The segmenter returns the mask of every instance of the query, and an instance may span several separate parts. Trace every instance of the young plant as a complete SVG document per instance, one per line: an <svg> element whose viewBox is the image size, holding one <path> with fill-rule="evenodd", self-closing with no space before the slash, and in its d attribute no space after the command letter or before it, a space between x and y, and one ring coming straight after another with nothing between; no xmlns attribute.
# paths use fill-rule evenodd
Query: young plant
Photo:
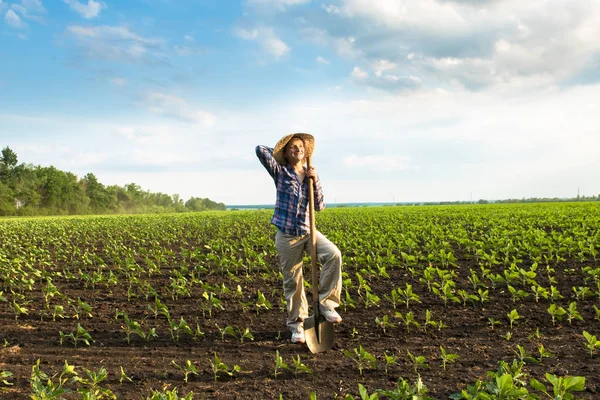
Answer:
<svg viewBox="0 0 600 400"><path fill-rule="evenodd" d="M122 386L124 380L126 380L130 382L134 382L133 381L125 372L122 366L120 366L120 375L119 382Z"/></svg>
<svg viewBox="0 0 600 400"><path fill-rule="evenodd" d="M516 309L514 309L509 313L507 315L510 321L510 329L514 328L513 327L513 323L517 320L521 318Z"/></svg>
<svg viewBox="0 0 600 400"><path fill-rule="evenodd" d="M277 375L282 373L284 369L285 370L289 370L289 367L287 363L285 363L280 355L278 350L276 350L275 366L274 373L274 377L277 378Z"/></svg>
<svg viewBox="0 0 600 400"><path fill-rule="evenodd" d="M242 332L242 329L241 328L237 328L237 333L241 343L243 343L245 339L252 341L254 340L254 336L251 333L249 329L250 328L245 328Z"/></svg>
<svg viewBox="0 0 600 400"><path fill-rule="evenodd" d="M406 306L407 310L409 307L410 302L412 302L420 303L420 298L417 294L413 292L412 287L413 286L407 283L406 282L406 287L405 289L401 289L399 288L396 290L398 294L401 298Z"/></svg>
<svg viewBox="0 0 600 400"><path fill-rule="evenodd" d="M592 335L586 331L583 331L583 335L585 338L587 342L586 346L590 351L590 358L594 357L593 356L593 353L595 349L600 348L600 341L598 340L597 339L595 335Z"/></svg>
<svg viewBox="0 0 600 400"><path fill-rule="evenodd" d="M583 391L585 387L585 377L579 376L574 376L558 377L552 374L546 372L546 380L552 384L552 394L549 393L545 385L535 379L530 380L530 386L534 389L542 392L551 399L562 399L567 400L574 399L574 396L572 392Z"/></svg>
<svg viewBox="0 0 600 400"><path fill-rule="evenodd" d="M398 379L396 388L392 390L384 390L378 389L376 393L380 394L386 398L392 399L405 400L433 400L432 397L427 396L428 390L423 383L421 378L419 375L413 387L410 383L401 377Z"/></svg>
<svg viewBox="0 0 600 400"><path fill-rule="evenodd" d="M299 372L304 372L310 374L312 374L312 370L307 366L301 362L300 355L298 354L296 358L292 358L292 363L294 367L294 376L297 376Z"/></svg>
<svg viewBox="0 0 600 400"><path fill-rule="evenodd" d="M583 320L583 318L579 312L577 310L577 303L572 301L569 305L568 309L566 311L567 315L567 319L570 325L574 319Z"/></svg>
<svg viewBox="0 0 600 400"><path fill-rule="evenodd" d="M212 369L214 377L214 381L216 382L218 378L219 374L224 373L229 376L233 376L240 371L240 365L235 365L231 368L224 363L220 361L218 357L216 352L214 352L214 362L212 359L210 362Z"/></svg>
<svg viewBox="0 0 600 400"><path fill-rule="evenodd" d="M564 308L553 303L549 307L547 311L551 316L553 325L555 325L555 323L556 319L561 320L563 315L566 314L566 310Z"/></svg>
<svg viewBox="0 0 600 400"><path fill-rule="evenodd" d="M172 364L174 365L184 373L184 379L185 383L188 383L188 378L190 374L192 374L198 376L198 371L196 367L190 360L186 360L186 361L185 365L181 366L177 364L174 360L172 360Z"/></svg>
<svg viewBox="0 0 600 400"><path fill-rule="evenodd" d="M227 326L223 328L221 328L217 325L216 325L218 329L221 334L222 341L224 341L225 336L228 335L235 338L236 336L236 334L234 328L231 326Z"/></svg>
<svg viewBox="0 0 600 400"><path fill-rule="evenodd" d="M259 290L257 292L256 310L258 316L259 310L259 309L264 308L264 309L269 310L272 308L271 304L265 297L263 293Z"/></svg>
<svg viewBox="0 0 600 400"><path fill-rule="evenodd" d="M375 323L382 329L384 334L386 333L386 328L394 326L393 325L390 321L389 323L389 319L388 315L384 315L381 319L378 317L375 318Z"/></svg>
<svg viewBox="0 0 600 400"><path fill-rule="evenodd" d="M129 319L127 313L123 313L123 317L124 319L125 325L121 325L121 329L125 330L126 335L126 339L128 344L130 343L130 338L131 334L135 334L142 338L142 339L146 339L146 335L143 331L140 324L136 321Z"/></svg>
<svg viewBox="0 0 600 400"><path fill-rule="evenodd" d="M490 317L488 319L488 323L493 331L496 325L500 325L502 324L501 321L494 319L496 318Z"/></svg>
<svg viewBox="0 0 600 400"><path fill-rule="evenodd" d="M0 370L0 381L3 385L7 386L11 386L14 384L12 383L7 381L7 378L9 378L13 375L11 371L4 370Z"/></svg>
<svg viewBox="0 0 600 400"><path fill-rule="evenodd" d="M554 357L554 354L546 350L543 344L539 344L538 347L539 358L539 362L542 363L543 359L546 358L550 358Z"/></svg>
<svg viewBox="0 0 600 400"><path fill-rule="evenodd" d="M368 367L371 368L376 368L376 358L368 352L359 344L359 348L354 348L352 352L345 350L343 351L344 355L345 355L351 359L356 363L359 370L359 373L362 377L363 370Z"/></svg>
<svg viewBox="0 0 600 400"><path fill-rule="evenodd" d="M76 348L79 342L83 342L88 346L90 345L90 341L94 341L91 336L85 328L83 328L78 322L76 331L65 335L62 331L59 331L60 337L60 344L62 345L64 338L70 338Z"/></svg>
<svg viewBox="0 0 600 400"><path fill-rule="evenodd" d="M400 319L405 326L408 333L409 331L410 333L410 325L414 325L418 328L420 328L420 324L416 321L414 315L412 311L410 311L405 315L399 312L396 312L395 316Z"/></svg>
<svg viewBox="0 0 600 400"><path fill-rule="evenodd" d="M77 377L76 380L82 387L80 387L76 390L82 395L82 399L105 399L103 398L117 399L113 392L107 388L102 388L99 384L107 379L108 373L104 367L101 367L98 372L81 367L85 373L86 378Z"/></svg>
<svg viewBox="0 0 600 400"><path fill-rule="evenodd" d="M385 364L385 373L387 376L389 367L393 365L397 365L397 360L398 358L394 355L388 355L386 351L384 354Z"/></svg>
<svg viewBox="0 0 600 400"><path fill-rule="evenodd" d="M30 384L32 392L31 399L62 399L64 393L70 393L70 390L64 386L69 382L70 377L76 378L77 374L75 367L70 365L65 361L62 372L58 376L50 377L40 369L40 359L38 359L32 369ZM53 380L57 377L57 383Z"/></svg>
<svg viewBox="0 0 600 400"><path fill-rule="evenodd" d="M345 299L342 303L341 306L344 311L347 311L348 308L355 309L357 301L353 299L348 291L348 290L345 289Z"/></svg>
<svg viewBox="0 0 600 400"><path fill-rule="evenodd" d="M417 369L420 368L429 368L429 366L425 357L423 356L414 356L408 349L407 351L408 355L412 362L413 364L414 370L418 375Z"/></svg>
<svg viewBox="0 0 600 400"><path fill-rule="evenodd" d="M441 353L442 365L445 372L446 368L446 364L450 363L454 363L460 357L458 354L448 353L446 351L443 347L444 346L440 346Z"/></svg>

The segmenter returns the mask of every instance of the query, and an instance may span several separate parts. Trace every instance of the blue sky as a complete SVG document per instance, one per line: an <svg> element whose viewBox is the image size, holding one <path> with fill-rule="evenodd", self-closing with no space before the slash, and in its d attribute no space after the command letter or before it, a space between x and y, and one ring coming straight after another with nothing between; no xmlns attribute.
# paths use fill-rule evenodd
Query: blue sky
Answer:
<svg viewBox="0 0 600 400"><path fill-rule="evenodd" d="M332 0L328 1L302 0L139 0L117 1L71 0L0 0L0 146L13 148L22 162L55 167L81 176L92 171L104 185L134 183L154 192L209 198L227 204L273 204L275 187L253 153L256 144L273 145L288 132L310 132L317 138L314 159L328 202L487 200L529 197L567 197L600 194L600 112L600 0L528 0Z"/></svg>

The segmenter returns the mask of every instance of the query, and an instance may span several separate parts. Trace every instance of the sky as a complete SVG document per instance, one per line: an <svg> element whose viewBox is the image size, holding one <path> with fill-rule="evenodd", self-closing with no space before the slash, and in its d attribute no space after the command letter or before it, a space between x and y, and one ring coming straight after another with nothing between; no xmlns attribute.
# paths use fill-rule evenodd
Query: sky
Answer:
<svg viewBox="0 0 600 400"><path fill-rule="evenodd" d="M315 135L314 165L321 179L327 203L368 202L472 201L516 198L598 196L600 185L600 0L186 0L0 0L0 147L9 147L17 153L19 163L56 167L81 177L92 172L105 186L135 183L152 192L207 198L230 205L275 203L275 185L254 154L256 145L274 146L281 137L292 132L307 132Z"/></svg>

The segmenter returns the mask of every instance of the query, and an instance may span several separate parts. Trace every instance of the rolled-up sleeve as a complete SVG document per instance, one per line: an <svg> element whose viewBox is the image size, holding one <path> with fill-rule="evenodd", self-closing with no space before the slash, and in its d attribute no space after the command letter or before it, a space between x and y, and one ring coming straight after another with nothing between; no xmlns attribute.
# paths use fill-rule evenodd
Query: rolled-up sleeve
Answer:
<svg viewBox="0 0 600 400"><path fill-rule="evenodd" d="M276 179L278 172L281 167L273 157L272 153L274 149L266 146L258 145L255 149L256 154L261 163L264 167L269 173L273 179Z"/></svg>
<svg viewBox="0 0 600 400"><path fill-rule="evenodd" d="M325 208L325 204L324 200L323 191L320 179L317 174L317 176L314 180L314 206L316 211L320 211L324 209Z"/></svg>

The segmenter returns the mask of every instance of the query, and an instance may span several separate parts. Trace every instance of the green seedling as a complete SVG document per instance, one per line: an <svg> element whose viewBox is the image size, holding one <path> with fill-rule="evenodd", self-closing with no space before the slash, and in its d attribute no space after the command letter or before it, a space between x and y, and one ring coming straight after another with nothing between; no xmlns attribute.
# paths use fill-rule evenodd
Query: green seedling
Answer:
<svg viewBox="0 0 600 400"><path fill-rule="evenodd" d="M384 354L385 366L385 374L387 375L390 366L397 365L397 362L398 358L394 355L388 355L386 351Z"/></svg>
<svg viewBox="0 0 600 400"><path fill-rule="evenodd" d="M263 308L266 310L270 310L272 308L271 304L265 297L263 293L259 290L257 292L256 310L258 316L258 314L260 309Z"/></svg>
<svg viewBox="0 0 600 400"><path fill-rule="evenodd" d="M458 359L461 357L458 354L448 353L446 351L443 347L444 346L440 346L441 353L442 365L445 372L446 368L447 363L453 363Z"/></svg>
<svg viewBox="0 0 600 400"><path fill-rule="evenodd" d="M70 389L64 386L70 381L77 377L77 373L74 366L69 365L66 360L61 374L50 377L40 369L40 359L38 359L32 369L30 384L32 393L30 397L33 399L42 399L46 400L55 399L57 400L62 399L64 394L70 393ZM54 381L55 377L58 380Z"/></svg>
<svg viewBox="0 0 600 400"><path fill-rule="evenodd" d="M214 381L216 382L218 378L219 374L223 373L229 376L233 376L240 371L239 365L235 365L231 368L224 363L220 361L219 357L218 357L216 351L214 354L214 360L210 361L214 377Z"/></svg>
<svg viewBox="0 0 600 400"><path fill-rule="evenodd" d="M294 367L294 375L297 376L299 372L304 372L308 374L312 374L312 370L307 366L301 362L300 356L299 354L295 357L297 358L292 357L292 364Z"/></svg>
<svg viewBox="0 0 600 400"><path fill-rule="evenodd" d="M274 373L274 377L277 378L277 375L282 373L284 369L285 370L289 370L289 368L288 364L284 362L282 357L280 355L278 350L276 350L275 365Z"/></svg>
<svg viewBox="0 0 600 400"><path fill-rule="evenodd" d="M517 320L521 318L516 309L514 309L509 313L507 315L510 321L510 328L512 331L513 325Z"/></svg>
<svg viewBox="0 0 600 400"><path fill-rule="evenodd" d="M9 378L13 376L12 372L7 370L0 370L0 381L3 385L8 386L12 386L13 384L6 379Z"/></svg>
<svg viewBox="0 0 600 400"><path fill-rule="evenodd" d="M577 376L558 377L547 372L545 375L548 382L552 384L552 394L548 392L548 390L545 385L535 379L530 380L530 386L534 389L542 392L550 399L555 399L570 400L575 398L572 392L584 391L585 385L585 377Z"/></svg>
<svg viewBox="0 0 600 400"><path fill-rule="evenodd" d="M571 325L574 319L583 320L583 318L579 312L577 310L577 303L572 301L566 311L567 315L567 319L570 325Z"/></svg>
<svg viewBox="0 0 600 400"><path fill-rule="evenodd" d="M389 319L388 315L384 315L381 319L378 317L375 318L375 323L382 329L384 334L386 333L386 328L394 326L393 325L390 321L389 323Z"/></svg>
<svg viewBox="0 0 600 400"><path fill-rule="evenodd" d="M99 384L107 379L108 373L104 367L102 367L97 371L89 370L83 367L82 368L86 377L84 378L80 377L76 377L77 382L81 387L76 390L82 395L82 399L105 399L103 398L117 399L113 392L107 388L102 388Z"/></svg>
<svg viewBox="0 0 600 400"><path fill-rule="evenodd" d="M353 352L345 350L343 351L344 355L345 355L351 359L356 363L359 370L359 374L362 376L364 368L375 368L376 364L376 358L368 352L359 344L359 348L354 348Z"/></svg>
<svg viewBox="0 0 600 400"><path fill-rule="evenodd" d="M417 294L413 292L412 287L413 286L407 283L405 289L401 289L399 288L396 290L398 294L406 306L407 310L409 308L410 302L420 303L420 298Z"/></svg>
<svg viewBox="0 0 600 400"><path fill-rule="evenodd" d="M414 356L408 349L407 351L408 355L413 364L414 371L418 374L417 370L419 369L417 368L429 368L429 366L425 357L423 356Z"/></svg>
<svg viewBox="0 0 600 400"><path fill-rule="evenodd" d="M177 364L174 360L172 360L172 364L184 373L184 379L185 383L188 383L188 379L190 374L192 374L198 376L198 371L196 367L190 360L186 360L186 361L185 365L181 366Z"/></svg>
<svg viewBox="0 0 600 400"><path fill-rule="evenodd" d="M410 333L410 325L414 325L418 328L420 328L420 324L416 321L414 315L412 311L410 311L405 315L399 312L396 312L395 316L400 319L405 326L408 333L409 331Z"/></svg>
<svg viewBox="0 0 600 400"><path fill-rule="evenodd" d="M498 326L502 324L501 321L498 320L492 317L489 317L488 319L488 323L493 331L495 327L497 324Z"/></svg>
<svg viewBox="0 0 600 400"><path fill-rule="evenodd" d="M237 335L239 338L241 343L243 343L245 339L252 341L254 340L254 336L251 333L249 329L250 328L245 328L242 332L242 329L241 328L237 328Z"/></svg>
<svg viewBox="0 0 600 400"><path fill-rule="evenodd" d="M133 381L125 372L122 366L120 366L120 375L119 382L122 386L124 380L126 380L130 382L134 382Z"/></svg>
<svg viewBox="0 0 600 400"><path fill-rule="evenodd" d="M563 315L566 314L566 310L562 307L555 304L551 304L548 309L548 313L551 315L553 325L555 325L556 319L561 320Z"/></svg>
<svg viewBox="0 0 600 400"><path fill-rule="evenodd" d="M587 341L586 346L590 351L590 358L594 357L593 356L593 352L596 350L594 349L600 348L600 341L598 340L597 339L595 335L592 335L586 331L583 331L583 335Z"/></svg>

